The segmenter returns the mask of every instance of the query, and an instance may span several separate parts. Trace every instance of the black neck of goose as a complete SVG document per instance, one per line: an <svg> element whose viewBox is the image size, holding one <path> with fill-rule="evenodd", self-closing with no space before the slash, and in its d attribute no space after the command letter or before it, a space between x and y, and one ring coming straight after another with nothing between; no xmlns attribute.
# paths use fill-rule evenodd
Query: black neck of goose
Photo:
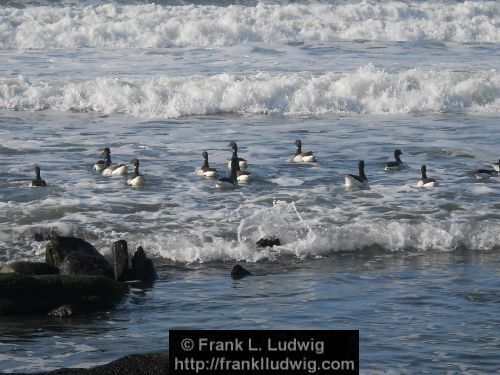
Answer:
<svg viewBox="0 0 500 375"><path fill-rule="evenodd" d="M138 176L139 176L139 167L140 166L136 165L134 167L134 172L133 176L134 178Z"/></svg>
<svg viewBox="0 0 500 375"><path fill-rule="evenodd" d="M296 156L301 154L301 145L296 145L297 149L296 150L295 156L296 154Z"/></svg>
<svg viewBox="0 0 500 375"><path fill-rule="evenodd" d="M230 180L234 183L237 179L237 168L239 168L239 164L238 159L232 158L231 163L231 169Z"/></svg>
<svg viewBox="0 0 500 375"><path fill-rule="evenodd" d="M364 172L364 166L361 166L360 164L359 169L359 175L363 180L367 180L367 178Z"/></svg>
<svg viewBox="0 0 500 375"><path fill-rule="evenodd" d="M41 180L40 171L41 170L37 169L35 170L36 174L36 180Z"/></svg>
<svg viewBox="0 0 500 375"><path fill-rule="evenodd" d="M402 160L401 160L399 155L397 154L396 153L395 158L398 163L402 163Z"/></svg>
<svg viewBox="0 0 500 375"><path fill-rule="evenodd" d="M202 168L209 168L208 158L206 160L205 158L203 164Z"/></svg>
<svg viewBox="0 0 500 375"><path fill-rule="evenodd" d="M421 171L422 175L422 180L426 180L427 178L426 170L423 170Z"/></svg>
<svg viewBox="0 0 500 375"><path fill-rule="evenodd" d="M110 155L106 155L104 158L104 165L106 168L110 166L111 164L111 157Z"/></svg>
<svg viewBox="0 0 500 375"><path fill-rule="evenodd" d="M233 168L233 164L235 165L235 169L236 171L240 171L241 170L239 164L239 159L236 151L233 151L232 157L231 161L232 160L231 168Z"/></svg>

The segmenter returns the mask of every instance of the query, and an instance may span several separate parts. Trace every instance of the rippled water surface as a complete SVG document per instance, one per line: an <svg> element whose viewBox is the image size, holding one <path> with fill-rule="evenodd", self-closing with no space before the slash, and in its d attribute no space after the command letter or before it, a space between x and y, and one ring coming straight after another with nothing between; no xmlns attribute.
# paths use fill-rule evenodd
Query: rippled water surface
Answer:
<svg viewBox="0 0 500 375"><path fill-rule="evenodd" d="M134 287L117 309L65 320L44 318L0 317L0 372L26 372L73 366L86 367L115 360L123 354L167 350L169 328L234 329L360 329L361 373L444 373L491 374L499 369L498 350L500 177L477 182L471 172L498 160L500 91L498 34L499 6L494 2L324 2L305 5L283 2L246 3L230 6L227 2L187 5L165 1L154 5L137 2L23 3L11 1L0 10L0 156L0 264L16 260L43 260L46 243L32 241L27 233L41 227L84 238L108 256L111 243L124 238L132 249L141 244L157 266L161 279L148 289ZM229 191L216 190L214 181L197 177L202 151L208 150L210 165L226 176L230 140L238 143L239 156L246 158L254 180ZM123 177L106 178L91 170L104 147L111 147L113 162L126 163L137 157L148 185L140 189L128 188ZM344 175L357 172L358 160L365 161L370 190L352 191L344 189ZM304 151L315 151L318 163L292 164L296 139L301 139ZM434 189L417 189L422 164L441 185ZM35 165L39 165L49 186L45 189L28 189ZM405 167L398 171L383 171L395 149L401 149ZM257 250L255 242L264 235L278 235L283 246ZM233 263L240 262L255 275L235 282L229 275Z"/></svg>

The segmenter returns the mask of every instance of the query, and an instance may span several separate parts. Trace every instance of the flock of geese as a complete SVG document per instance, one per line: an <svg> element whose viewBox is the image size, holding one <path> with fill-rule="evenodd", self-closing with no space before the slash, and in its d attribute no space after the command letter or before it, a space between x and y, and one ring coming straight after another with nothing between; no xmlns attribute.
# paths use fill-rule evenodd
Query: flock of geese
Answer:
<svg viewBox="0 0 500 375"><path fill-rule="evenodd" d="M248 183L252 178L251 173L247 170L248 164L245 159L238 157L238 147L235 141L228 143L232 150L232 156L228 163L228 168L231 170L229 176L220 178L217 170L209 166L207 151L202 151L203 164L197 171L197 175L201 177L217 179L216 184L216 188L232 188L238 185L238 183ZM101 159L95 163L94 168L96 171L104 176L128 176L128 164L113 164L111 160L111 151L107 146L101 154ZM358 175L350 174L345 176L345 187L349 189L369 189L368 180L364 171L364 161L360 160L358 164ZM296 151L292 160L296 163L312 163L316 162L316 156L312 151L302 152L302 144L300 140L295 140ZM139 159L133 158L130 163L134 168L133 174L127 180L128 185L134 187L145 186L146 180L139 172ZM492 169L478 169L472 172L477 180L484 180L497 175L500 171L500 159L498 163L491 163ZM421 165L421 179L417 182L417 187L426 188L432 188L439 185L437 180L427 177L426 165ZM397 148L394 153L395 160L390 162L386 163L384 169L387 171L403 168L404 164L401 158L402 152ZM37 165L35 168L35 179L31 181L29 187L42 187L47 186L46 181L41 178L40 169Z"/></svg>

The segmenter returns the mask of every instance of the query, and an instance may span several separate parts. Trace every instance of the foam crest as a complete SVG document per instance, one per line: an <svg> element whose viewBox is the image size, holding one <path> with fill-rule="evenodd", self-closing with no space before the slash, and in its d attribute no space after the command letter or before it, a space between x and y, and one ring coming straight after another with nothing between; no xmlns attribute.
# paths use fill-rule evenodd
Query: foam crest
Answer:
<svg viewBox="0 0 500 375"><path fill-rule="evenodd" d="M407 221L392 221L380 219L369 222L363 221L330 228L323 228L317 232L317 240L311 246L313 254L337 251L354 251L376 246L386 250L395 251L415 250L422 251L452 251L459 248L479 251L492 249L500 247L500 236L495 230L496 223L487 221L478 223L456 223L448 221L411 222Z"/></svg>
<svg viewBox="0 0 500 375"><path fill-rule="evenodd" d="M238 239L226 238L189 233L171 233L167 236L160 233L152 237L138 240L152 255L180 262L237 261L256 262L263 259L275 260L283 256L287 257L291 256L299 258L324 256L339 251L363 251L367 249L379 248L388 251L453 251L457 249L467 249L473 251L493 250L500 247L500 235L496 229L497 225L494 221L471 222L465 223L441 220L418 221L377 219L373 220L363 220L340 225L309 224L307 218L298 213L294 203L276 201L272 207L256 209L246 217L242 219L238 228ZM282 246L262 249L257 248L255 242L265 236L278 236Z"/></svg>
<svg viewBox="0 0 500 375"><path fill-rule="evenodd" d="M485 42L496 43L500 41L500 33L497 26L500 16L500 10L495 1L484 1L456 3L444 3L394 2L363 1L353 4L335 4L319 3L297 4L259 4L250 6L233 5L227 6L201 5L186 5L178 6L151 4L129 5L112 4L92 5L87 4L68 6L63 1L62 6L33 6L20 9L16 7L0 9L0 49L63 49L86 48L148 48L206 46L223 46L257 42L262 43L298 41L315 42L337 40L422 41Z"/></svg>
<svg viewBox="0 0 500 375"><path fill-rule="evenodd" d="M143 118L175 118L189 116L231 113L244 114L317 115L336 113L366 113L370 114L399 113L500 112L500 75L495 71L473 72L454 72L447 70L434 70L412 69L399 73L391 73L377 68L372 65L366 65L351 73L299 74L276 74L262 73L246 76L223 74L208 76L166 77L130 79L122 78L99 78L87 81L31 81L26 75L15 78L0 78L0 109L27 110L34 111L51 109L60 111L95 112L107 114L128 114Z"/></svg>

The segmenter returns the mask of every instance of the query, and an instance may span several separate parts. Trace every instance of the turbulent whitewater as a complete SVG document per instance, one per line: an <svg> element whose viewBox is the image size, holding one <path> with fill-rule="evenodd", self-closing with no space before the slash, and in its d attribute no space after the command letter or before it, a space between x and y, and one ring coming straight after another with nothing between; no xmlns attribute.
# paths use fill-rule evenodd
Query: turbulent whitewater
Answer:
<svg viewBox="0 0 500 375"><path fill-rule="evenodd" d="M249 76L239 76L224 74L209 76L167 77L138 79L114 78L100 78L84 82L74 80L54 81L33 80L25 76L0 79L0 109L28 110L91 111L106 114L130 114L142 118L173 118L187 116L231 113L238 114L319 115L337 113L355 113L378 114L386 113L495 112L500 111L500 74L495 71L468 73L450 71L413 69L395 74L369 65L347 74L326 73L321 75L301 74L278 74L260 73Z"/></svg>
<svg viewBox="0 0 500 375"><path fill-rule="evenodd" d="M23 8L7 7L0 9L0 49L64 49L87 48L131 48L194 47L219 47L244 43L270 42L322 42L340 39L348 40L413 41L429 40L438 41L496 43L500 41L500 33L497 26L500 19L500 8L496 1L437 2L390 2L363 1L355 3L259 4L253 6L177 5L125 5L115 4L51 7L44 6Z"/></svg>

